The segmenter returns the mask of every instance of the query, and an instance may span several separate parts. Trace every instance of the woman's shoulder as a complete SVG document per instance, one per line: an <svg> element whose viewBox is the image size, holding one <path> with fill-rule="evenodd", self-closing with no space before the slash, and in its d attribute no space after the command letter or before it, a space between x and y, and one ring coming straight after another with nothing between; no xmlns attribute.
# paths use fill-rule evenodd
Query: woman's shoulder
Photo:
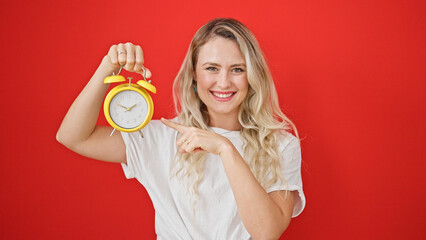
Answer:
<svg viewBox="0 0 426 240"><path fill-rule="evenodd" d="M298 137L287 131L283 130L281 130L278 135L278 141L279 147L281 151L284 151L289 149L300 148L300 141Z"/></svg>
<svg viewBox="0 0 426 240"><path fill-rule="evenodd" d="M279 142L279 150L283 157L282 161L284 161L284 168L288 169L299 168L300 168L301 164L301 150L300 139L291 133L289 132L283 131L280 133Z"/></svg>

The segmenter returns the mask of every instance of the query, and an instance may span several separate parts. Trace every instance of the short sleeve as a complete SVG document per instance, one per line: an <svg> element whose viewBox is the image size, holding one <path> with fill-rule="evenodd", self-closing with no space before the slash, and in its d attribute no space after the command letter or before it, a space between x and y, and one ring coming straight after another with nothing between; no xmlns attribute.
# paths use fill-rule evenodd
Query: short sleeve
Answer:
<svg viewBox="0 0 426 240"><path fill-rule="evenodd" d="M125 175L127 179L135 178L145 186L151 182L154 177L159 177L168 174L169 159L173 159L175 151L175 136L176 134L174 130L167 127L158 120L152 120L148 125L139 132L128 133L122 132L121 134L126 146L126 159L127 163L121 163Z"/></svg>
<svg viewBox="0 0 426 240"><path fill-rule="evenodd" d="M127 179L136 178L134 177L139 176L143 175L143 170L141 164L141 163L138 158L141 154L138 153L138 147L138 143L139 141L135 138L134 134L130 133L121 132L124 143L125 141L126 149L126 162L128 163L123 163L121 164L125 175Z"/></svg>
<svg viewBox="0 0 426 240"><path fill-rule="evenodd" d="M282 169L282 175L285 180L284 184L279 181L268 188L267 193L280 190L298 191L295 197L293 212L292 218L298 216L303 210L306 204L305 194L304 196L303 188L301 172L301 150L300 143L299 139L289 133L285 133L281 142L280 147L283 156Z"/></svg>

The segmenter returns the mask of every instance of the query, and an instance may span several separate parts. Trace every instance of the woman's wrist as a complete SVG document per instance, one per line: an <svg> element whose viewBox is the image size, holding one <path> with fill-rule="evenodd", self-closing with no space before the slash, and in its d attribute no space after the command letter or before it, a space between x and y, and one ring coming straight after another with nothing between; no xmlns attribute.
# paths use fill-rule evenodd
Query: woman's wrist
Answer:
<svg viewBox="0 0 426 240"><path fill-rule="evenodd" d="M106 55L102 60L100 64L95 72L93 78L92 76L91 82L104 85L104 81L105 78L109 76L113 75L113 73L117 74L119 69L120 68L115 68L113 64L111 62L108 55ZM107 84L104 86L109 86L109 84Z"/></svg>
<svg viewBox="0 0 426 240"><path fill-rule="evenodd" d="M103 71L105 71L108 75L112 75L112 73L113 73L117 74L119 70L119 66L114 66L111 61L109 56L107 55L106 54L102 60L100 67Z"/></svg>
<svg viewBox="0 0 426 240"><path fill-rule="evenodd" d="M237 151L232 143L227 139L221 144L221 147L219 151L219 156L223 159L227 156L232 156L234 153L234 151Z"/></svg>

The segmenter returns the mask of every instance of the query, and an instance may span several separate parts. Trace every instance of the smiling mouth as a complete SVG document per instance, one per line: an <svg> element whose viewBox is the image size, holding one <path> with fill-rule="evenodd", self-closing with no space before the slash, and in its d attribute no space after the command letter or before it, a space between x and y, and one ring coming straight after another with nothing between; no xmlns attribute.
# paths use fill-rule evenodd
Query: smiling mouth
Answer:
<svg viewBox="0 0 426 240"><path fill-rule="evenodd" d="M233 96L236 92L217 92L211 91L212 95L213 95L218 98L223 99L227 99Z"/></svg>

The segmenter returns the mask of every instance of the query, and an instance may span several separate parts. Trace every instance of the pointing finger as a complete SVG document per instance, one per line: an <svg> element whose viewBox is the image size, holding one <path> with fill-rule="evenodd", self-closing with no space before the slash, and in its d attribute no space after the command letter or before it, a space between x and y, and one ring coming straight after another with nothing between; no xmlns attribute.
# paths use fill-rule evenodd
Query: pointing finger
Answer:
<svg viewBox="0 0 426 240"><path fill-rule="evenodd" d="M181 133L183 133L186 128L185 126L171 121L163 118L161 118L161 122L167 126L174 129L175 130Z"/></svg>

